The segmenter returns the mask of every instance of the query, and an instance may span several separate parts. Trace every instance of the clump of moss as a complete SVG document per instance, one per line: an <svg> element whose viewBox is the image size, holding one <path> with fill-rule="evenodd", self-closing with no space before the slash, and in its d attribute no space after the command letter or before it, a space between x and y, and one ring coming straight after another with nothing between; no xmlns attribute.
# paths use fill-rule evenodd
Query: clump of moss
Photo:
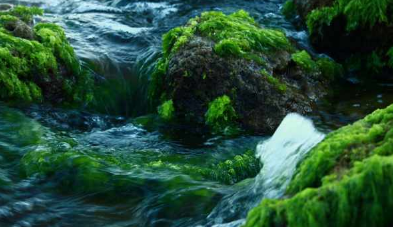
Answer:
<svg viewBox="0 0 393 227"><path fill-rule="evenodd" d="M322 76L323 76L329 80L333 80L338 77L340 77L343 75L344 71L344 70L341 64L339 64L328 58L324 57L317 59L316 63L322 74Z"/></svg>
<svg viewBox="0 0 393 227"><path fill-rule="evenodd" d="M271 85L273 85L277 90L281 92L285 92L287 90L287 86L285 84L280 82L279 79L278 79L274 77L270 74L264 69L260 71L262 72L261 73Z"/></svg>
<svg viewBox="0 0 393 227"><path fill-rule="evenodd" d="M186 164L180 164L167 161L160 160L149 162L147 166L155 168L165 169L169 169L187 174L195 178L196 179L217 181L223 184L227 184L229 185L237 183L245 179L254 177L261 171L262 165L259 159L255 157L255 153L251 150L247 150L244 154L240 155L236 155L235 157L220 162L216 164L212 164L208 166L198 166Z"/></svg>
<svg viewBox="0 0 393 227"><path fill-rule="evenodd" d="M315 62L307 52L303 50L304 51L295 52L297 53L292 54L292 59L296 64L307 72L312 72L316 70L317 70L317 66Z"/></svg>
<svg viewBox="0 0 393 227"><path fill-rule="evenodd" d="M55 85L59 81L63 82L61 88L64 94L55 94L64 97L63 100L70 103L78 103L91 101L92 97L91 93L92 81L86 71L81 70L80 64L75 54L73 49L68 42L62 28L54 24L37 24L34 28L34 34L38 40L29 40L13 36L11 32L7 30L7 23L17 20L20 23L32 20L32 16L43 12L35 8L21 7L16 7L11 11L2 13L0 17L0 26L4 29L0 29L0 83L5 89L0 90L0 98L7 101L12 101L39 102L45 99L52 99L44 91L48 90L51 85L48 81L56 80ZM61 74L58 67L64 66L67 71L66 75ZM25 28L30 28L26 24Z"/></svg>
<svg viewBox="0 0 393 227"><path fill-rule="evenodd" d="M202 170L202 175L206 178L213 180L216 180L222 183L227 184L234 184L248 178L252 178L256 176L260 172L262 165L259 159L255 157L254 151L248 151L244 154L235 156L233 159L224 161L214 165L206 169Z"/></svg>
<svg viewBox="0 0 393 227"><path fill-rule="evenodd" d="M272 29L261 29L259 26L247 12L241 10L230 15L226 15L221 12L206 12L202 14L198 27L198 31L204 36L211 38L216 44L215 49L216 53L222 56L229 56L246 57L252 55L258 55L258 53L265 53L269 51L282 50L290 50L291 46L284 33L280 31Z"/></svg>
<svg viewBox="0 0 393 227"><path fill-rule="evenodd" d="M236 112L232 105L231 99L226 95L222 95L224 96L219 97L212 101L209 105L209 107L205 115L205 120L206 124L210 126L215 132L225 131L228 127L232 127L237 118Z"/></svg>
<svg viewBox="0 0 393 227"><path fill-rule="evenodd" d="M23 21L28 24L32 23L33 19L33 16L37 15L42 16L44 12L45 11L37 7L30 7L18 5L10 10L11 11L4 12L0 12L0 15L10 15L19 18Z"/></svg>
<svg viewBox="0 0 393 227"><path fill-rule="evenodd" d="M284 225L297 226L385 226L393 221L389 212L393 207L393 200L389 199L389 194L393 192L393 126L393 104L385 109L376 111L362 120L331 133L318 145L310 152L308 157L301 163L294 178L287 189L287 194L294 195L291 199L277 200L265 200L256 208L249 213L246 226L279 226Z"/></svg>
<svg viewBox="0 0 393 227"><path fill-rule="evenodd" d="M170 120L173 119L175 110L173 105L173 101L171 100L169 100L165 102L160 106L158 108L158 112L162 119L166 120Z"/></svg>
<svg viewBox="0 0 393 227"><path fill-rule="evenodd" d="M297 8L296 5L293 0L289 0L284 3L284 4L281 11L283 15L284 15L286 19L290 19L295 17L297 12Z"/></svg>
<svg viewBox="0 0 393 227"><path fill-rule="evenodd" d="M370 28L377 24L388 24L392 22L392 18L389 14L391 9L392 0L376 0L372 1L364 0L336 0L332 7L325 7L318 9L312 11L307 17L307 23L310 33L319 32L321 27L325 25L329 26L333 19L341 15L345 16L346 20L346 27L347 31L351 31L356 29L360 27Z"/></svg>

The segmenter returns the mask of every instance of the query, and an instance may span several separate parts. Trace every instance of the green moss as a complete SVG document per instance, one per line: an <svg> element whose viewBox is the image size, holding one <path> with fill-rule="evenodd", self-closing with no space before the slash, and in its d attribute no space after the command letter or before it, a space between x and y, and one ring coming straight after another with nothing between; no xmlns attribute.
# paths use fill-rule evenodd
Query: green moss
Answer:
<svg viewBox="0 0 393 227"><path fill-rule="evenodd" d="M287 90L287 86L283 83L280 82L279 79L278 79L274 77L270 74L264 69L260 71L262 72L261 73L271 85L273 85L276 89L277 90L281 92L285 92Z"/></svg>
<svg viewBox="0 0 393 227"><path fill-rule="evenodd" d="M207 166L199 166L187 164L180 164L176 163L166 160L158 160L150 162L146 165L149 167L170 170L181 172L191 176L195 179L206 180L210 180L219 182L223 184L229 184L229 185L237 183L245 179L254 177L261 171L262 165L259 159L255 157L254 151L250 150L242 154L218 163Z"/></svg>
<svg viewBox="0 0 393 227"><path fill-rule="evenodd" d="M264 200L260 205L249 212L245 226L260 226L264 227L271 226L335 226L339 227L356 226L388 226L392 223L393 219L390 212L393 208L393 199L391 196L393 192L393 157L381 157L377 155L360 162L357 162L352 169L339 180L332 180L323 184L320 188L314 189L306 189L289 199L279 200Z"/></svg>
<svg viewBox="0 0 393 227"><path fill-rule="evenodd" d="M385 226L393 221L389 211L393 208L393 201L389 196L393 191L393 105L384 109L378 110L352 125L347 126L331 133L323 141L310 151L309 155L299 166L295 175L287 189L287 193L294 196L288 199L278 200L266 200L249 213L246 226L381 226Z"/></svg>
<svg viewBox="0 0 393 227"><path fill-rule="evenodd" d="M317 68L317 66L315 62L307 52L303 50L304 51L295 52L297 53L292 54L292 59L296 64L307 72L312 72L316 70Z"/></svg>
<svg viewBox="0 0 393 227"><path fill-rule="evenodd" d="M290 19L295 17L297 12L297 8L296 5L293 0L289 0L284 3L284 4L281 11L283 15L284 15L286 19Z"/></svg>
<svg viewBox="0 0 393 227"><path fill-rule="evenodd" d="M216 42L215 50L219 55L224 56L233 55L239 57L243 57L255 54L278 50L287 50L291 49L291 45L283 32L272 29L263 29L251 18L247 12L241 10L230 15L226 15L220 12L205 12L201 16L197 31Z"/></svg>
<svg viewBox="0 0 393 227"><path fill-rule="evenodd" d="M5 12L0 12L0 15L11 15L19 18L26 23L30 24L31 22L32 24L33 16L38 15L43 15L44 11L41 9L37 7L30 7L18 5L19 6L14 7L11 11Z"/></svg>
<svg viewBox="0 0 393 227"><path fill-rule="evenodd" d="M307 15L306 22L310 35L316 33L321 34L321 29L325 26L330 26L331 23L335 17L339 15L339 9L338 5L334 5L333 7L325 7L318 9L314 10L309 14Z"/></svg>
<svg viewBox="0 0 393 227"><path fill-rule="evenodd" d="M213 131L216 132L225 131L228 127L233 127L237 117L235 110L232 105L231 99L228 96L224 95L222 96L217 98L209 104L209 107L205 115L205 120L206 124L210 126Z"/></svg>
<svg viewBox="0 0 393 227"><path fill-rule="evenodd" d="M307 17L307 25L309 30L311 34L315 32L319 32L323 25L329 26L332 21L337 17L341 15L345 16L346 20L346 25L347 31L351 31L356 29L360 27L369 28L373 27L377 24L390 24L393 18L389 14L393 0L376 0L372 1L366 0L336 0L332 7L325 7L318 9L312 11Z"/></svg>
<svg viewBox="0 0 393 227"><path fill-rule="evenodd" d="M68 42L63 29L55 24L39 24L34 27L34 33L38 40L27 40L13 36L7 29L8 22L21 19L25 21L30 20L32 15L38 14L38 8L15 7L14 10L0 16L0 24L3 28L0 32L0 85L6 88L0 91L0 98L7 101L13 101L38 102L42 101L45 95L39 87L42 81L49 81L54 79L63 81L63 96L68 103L79 103L91 101L92 97L92 81L89 74L85 71L81 70L80 64L75 54L73 49ZM68 73L64 78L60 78L59 67L64 66Z"/></svg>
<svg viewBox="0 0 393 227"><path fill-rule="evenodd" d="M255 157L254 151L247 151L245 154L236 156L232 159L221 162L201 171L202 174L205 178L213 180L218 181L225 184L234 184L248 178L252 178L256 176L260 172L262 165L259 159Z"/></svg>
<svg viewBox="0 0 393 227"><path fill-rule="evenodd" d="M324 57L317 60L316 63L322 74L322 76L330 80L334 80L335 78L340 77L343 75L344 71L343 66L339 64L328 58L324 58Z"/></svg>
<svg viewBox="0 0 393 227"><path fill-rule="evenodd" d="M173 101L171 100L169 100L165 102L160 106L158 108L158 112L162 119L166 120L170 120L173 119L174 115L175 109L173 105Z"/></svg>
<svg viewBox="0 0 393 227"><path fill-rule="evenodd" d="M287 191L292 194L300 191L308 187L316 187L320 185L323 177L335 170L343 171L353 166L354 162L375 154L386 155L390 155L393 151L388 149L391 145L392 141L391 134L393 123L393 104L385 109L379 110L368 116L364 119L353 124L342 128L328 135L326 139L311 151L309 157L301 164L295 177L290 184Z"/></svg>

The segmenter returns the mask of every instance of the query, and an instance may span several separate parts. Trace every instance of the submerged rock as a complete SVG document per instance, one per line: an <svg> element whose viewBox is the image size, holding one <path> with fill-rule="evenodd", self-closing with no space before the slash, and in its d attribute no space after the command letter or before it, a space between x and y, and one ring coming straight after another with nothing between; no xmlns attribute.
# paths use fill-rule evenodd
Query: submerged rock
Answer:
<svg viewBox="0 0 393 227"><path fill-rule="evenodd" d="M327 53L339 61L345 63L349 69L358 69L360 73L367 75L370 74L378 74L392 79L393 65L393 5L391 0L375 0L371 1L365 0L290 0L285 4L284 13L289 17L293 17L297 13L308 28L311 42L316 49L322 52Z"/></svg>
<svg viewBox="0 0 393 227"><path fill-rule="evenodd" d="M60 26L49 23L39 23L33 27L33 15L43 15L43 10L35 7L16 6L11 8L1 5L7 11L0 11L0 85L2 88L0 91L0 99L9 102L38 102L47 101L56 104L78 104L88 102L92 99L92 80L87 72L81 68L79 61L76 56L65 35L64 31Z"/></svg>
<svg viewBox="0 0 393 227"><path fill-rule="evenodd" d="M378 110L352 125L344 127L329 134L324 141L311 150L308 157L299 165L298 170L287 189L287 199L277 200L264 200L260 205L249 212L245 226L357 226L390 226L393 221L391 213L393 206L393 200L392 196L393 190L393 104L385 109Z"/></svg>
<svg viewBox="0 0 393 227"><path fill-rule="evenodd" d="M232 132L236 127L261 133L272 133L285 116L291 112L306 114L313 110L314 101L324 96L327 92L327 85L339 72L339 66L328 59L314 59L305 51L298 51L280 30L262 28L245 11L240 11L227 16L220 12L205 12L199 17L193 18L183 27L176 27L163 36L163 56L157 64L150 90L150 95L153 105L161 104L158 111L164 119L186 121L209 126L213 132Z"/></svg>

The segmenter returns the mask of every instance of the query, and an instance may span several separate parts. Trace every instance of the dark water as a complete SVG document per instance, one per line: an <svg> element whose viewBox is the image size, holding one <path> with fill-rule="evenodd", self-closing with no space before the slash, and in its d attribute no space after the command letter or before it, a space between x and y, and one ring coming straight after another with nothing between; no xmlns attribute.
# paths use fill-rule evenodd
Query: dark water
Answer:
<svg viewBox="0 0 393 227"><path fill-rule="evenodd" d="M208 10L220 10L228 13L244 8L264 26L280 28L310 51L305 31L296 31L278 12L284 0L183 1L179 0L159 1L101 0L1 0L5 2L40 6L46 10L45 17L36 19L55 22L63 26L78 55L89 69L99 78L101 83L98 110L101 114L93 114L81 111L56 109L51 107L32 106L15 109L0 103L0 226L199 226L237 226L241 224L248 210L266 196L266 182L270 181L262 171L257 177L229 186L214 181L202 180L191 173L184 173L178 169L185 165L204 167L231 158L247 149L258 150L257 145L269 137L247 135L237 138L205 137L189 134L190 128L181 128L174 131L157 129L156 124L144 129L129 118L147 114L146 91L155 60L160 56L161 35L176 26L184 24L188 19ZM118 166L99 167L98 171L127 182L127 187L118 189L109 187L95 188L87 193L61 186L59 182L70 174L69 170L55 168L51 178L35 175L24 177L21 159L29 152L67 149L71 147L82 156L97 159L96 155L118 160ZM375 109L384 107L393 102L393 84L370 84L364 85L345 84L345 89L336 89L335 96L319 104L319 111L310 117L318 129L325 133L361 118ZM295 136L288 134L288 139L281 133L273 141L296 141ZM301 123L305 119L296 118L282 126L290 131L292 123ZM279 197L282 191L283 181L279 191L275 191L274 196ZM314 129L310 129L311 137L319 135ZM266 158L270 166L278 160ZM296 161L283 165L296 166ZM82 180L76 186L88 184Z"/></svg>

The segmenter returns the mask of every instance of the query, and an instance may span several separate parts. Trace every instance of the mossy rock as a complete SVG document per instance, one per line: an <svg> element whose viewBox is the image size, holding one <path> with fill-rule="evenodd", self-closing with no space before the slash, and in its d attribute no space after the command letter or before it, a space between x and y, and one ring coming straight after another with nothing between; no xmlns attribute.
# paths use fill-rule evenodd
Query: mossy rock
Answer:
<svg viewBox="0 0 393 227"><path fill-rule="evenodd" d="M372 1L364 0L289 0L287 4L288 8L296 11L300 16L307 27L310 34L310 39L314 47L321 52L327 53L338 61L343 63L347 66L349 70L357 70L362 75L367 76L380 77L392 79L393 66L390 61L391 57L389 50L393 47L393 14L393 0L376 0ZM294 13L286 13L289 17L293 17Z"/></svg>
<svg viewBox="0 0 393 227"><path fill-rule="evenodd" d="M352 125L347 126L331 133L318 145L310 151L309 155L299 166L295 175L287 189L287 199L277 200L264 200L260 205L249 212L246 226L385 226L389 226L393 221L391 214L393 207L393 200L391 196L393 192L393 104L385 109L378 110Z"/></svg>
<svg viewBox="0 0 393 227"><path fill-rule="evenodd" d="M33 15L42 15L43 10L35 7L16 6L7 11L0 11L0 85L2 88L0 92L0 99L7 102L50 102L56 104L67 104L72 105L85 103L92 101L92 88L93 82L90 76L86 71L82 69L80 63L68 41L64 31L60 26L49 23L40 23L33 26Z"/></svg>
<svg viewBox="0 0 393 227"><path fill-rule="evenodd" d="M294 112L305 114L311 112L314 101L326 94L328 85L340 70L331 71L325 70L328 60L317 65L317 58L311 56L305 51L299 52L281 30L263 28L246 12L242 10L229 15L219 12L204 12L201 16L190 19L185 26L174 28L163 36L163 56L158 61L150 86L150 99L153 107L160 106L159 111L164 118L168 118L165 110L171 110L171 119L175 121L196 123L202 127L207 126L215 133L222 133L235 132L242 129L260 133L269 133L273 132L287 113ZM325 76L324 72L336 74ZM331 66L339 66L332 61ZM296 57L298 53L303 53L300 57ZM306 63L313 65L311 69Z"/></svg>

